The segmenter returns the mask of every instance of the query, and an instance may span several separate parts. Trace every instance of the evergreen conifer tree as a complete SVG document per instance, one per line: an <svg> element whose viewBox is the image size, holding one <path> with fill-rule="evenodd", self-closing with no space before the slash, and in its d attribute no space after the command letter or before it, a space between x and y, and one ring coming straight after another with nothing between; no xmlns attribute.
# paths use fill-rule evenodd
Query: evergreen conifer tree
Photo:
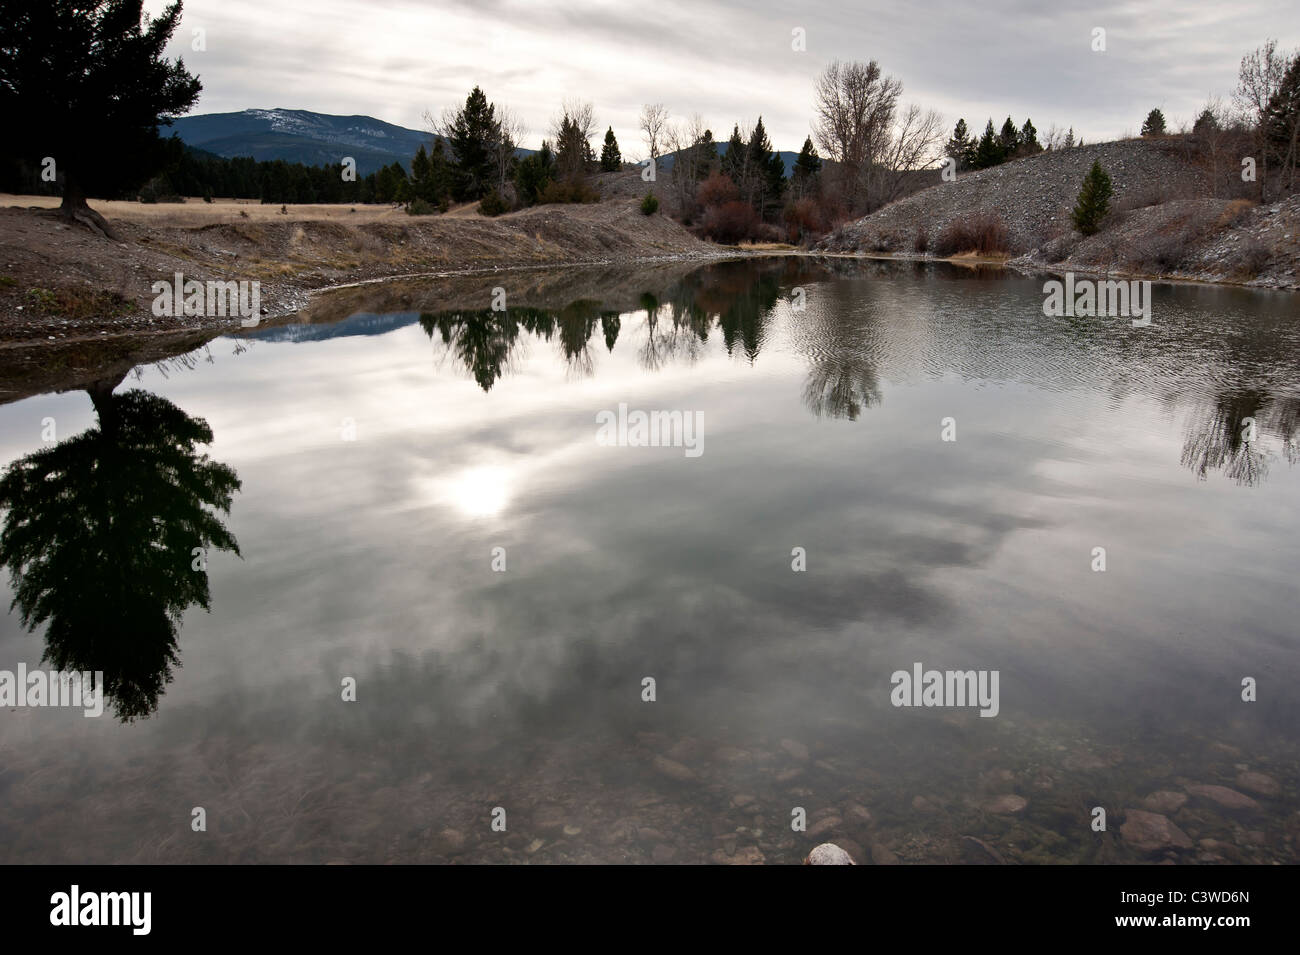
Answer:
<svg viewBox="0 0 1300 955"><path fill-rule="evenodd" d="M1113 193L1111 180L1098 161L1095 161L1085 178L1072 213L1072 219L1076 227L1084 236L1095 235L1109 211L1109 203Z"/></svg>

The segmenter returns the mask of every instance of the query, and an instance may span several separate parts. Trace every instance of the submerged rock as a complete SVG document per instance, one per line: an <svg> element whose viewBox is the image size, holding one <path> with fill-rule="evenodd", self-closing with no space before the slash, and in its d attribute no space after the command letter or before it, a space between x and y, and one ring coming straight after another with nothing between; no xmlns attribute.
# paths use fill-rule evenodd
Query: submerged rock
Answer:
<svg viewBox="0 0 1300 955"><path fill-rule="evenodd" d="M1187 849L1193 847L1193 841L1189 836L1175 825L1165 815L1134 809L1128 809L1120 833L1124 840L1134 849L1141 852L1151 852L1169 848Z"/></svg>
<svg viewBox="0 0 1300 955"><path fill-rule="evenodd" d="M783 738L780 742L781 749L798 761L807 761L810 755L807 746L797 741Z"/></svg>
<svg viewBox="0 0 1300 955"><path fill-rule="evenodd" d="M659 844L653 848L651 856L653 862L657 864L665 864L671 862L676 854L676 849L665 844Z"/></svg>
<svg viewBox="0 0 1300 955"><path fill-rule="evenodd" d="M847 806L845 811L847 816L856 822L864 824L868 824L873 820L870 811L864 806L860 804L854 803Z"/></svg>
<svg viewBox="0 0 1300 955"><path fill-rule="evenodd" d="M871 857L874 864L879 865L899 865L899 859L895 853L882 843L874 843L871 848Z"/></svg>
<svg viewBox="0 0 1300 955"><path fill-rule="evenodd" d="M760 865L765 863L765 857L761 850L755 846L738 847L730 853L725 849L719 849L714 851L711 857L712 861L717 864L734 865Z"/></svg>
<svg viewBox="0 0 1300 955"><path fill-rule="evenodd" d="M822 843L812 849L804 861L804 865L855 865L853 858L846 850L832 843Z"/></svg>
<svg viewBox="0 0 1300 955"><path fill-rule="evenodd" d="M1005 864L1005 860L1001 853L987 842L976 837L967 835L962 837L962 848L964 860L969 864L993 864L1000 865Z"/></svg>
<svg viewBox="0 0 1300 955"><path fill-rule="evenodd" d="M1206 784L1198 784L1186 787L1188 792L1192 795L1206 799L1228 810L1241 811L1252 811L1257 810L1261 807L1256 800L1242 793L1220 785Z"/></svg>
<svg viewBox="0 0 1300 955"><path fill-rule="evenodd" d="M1005 794L993 798L985 804L985 810L997 814L1016 814L1021 812L1028 806L1028 800L1021 796L1014 794Z"/></svg>
<svg viewBox="0 0 1300 955"><path fill-rule="evenodd" d="M661 755L655 757L652 764L655 769L662 774L677 781L684 782L693 781L697 778L695 772L681 763Z"/></svg>
<svg viewBox="0 0 1300 955"><path fill-rule="evenodd" d="M1242 789L1268 798L1276 798L1281 795L1281 785L1273 778L1260 772L1247 771L1239 774L1236 780L1237 785Z"/></svg>
<svg viewBox="0 0 1300 955"><path fill-rule="evenodd" d="M816 822L808 828L807 833L809 836L816 837L832 831L836 829L842 825L842 820L839 816L830 815Z"/></svg>
<svg viewBox="0 0 1300 955"><path fill-rule="evenodd" d="M1188 796L1184 794L1170 791L1156 791L1144 798L1143 805L1149 811L1162 814L1172 814L1188 802Z"/></svg>

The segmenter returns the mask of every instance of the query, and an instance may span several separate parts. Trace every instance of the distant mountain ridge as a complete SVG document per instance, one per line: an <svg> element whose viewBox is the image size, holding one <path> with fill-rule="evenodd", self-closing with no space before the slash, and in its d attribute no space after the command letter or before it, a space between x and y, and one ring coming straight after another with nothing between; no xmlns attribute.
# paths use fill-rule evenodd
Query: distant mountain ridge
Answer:
<svg viewBox="0 0 1300 955"><path fill-rule="evenodd" d="M397 161L409 171L411 160L421 144L428 148L434 138L431 133L402 127L363 115L339 116L304 110L275 108L187 116L176 119L171 129L189 146L227 158L250 157L259 160L279 160L315 165L338 163L349 156L356 160L358 173L364 176Z"/></svg>
<svg viewBox="0 0 1300 955"><path fill-rule="evenodd" d="M341 116L296 109L273 108L193 115L176 119L171 128L187 146L226 158L249 157L262 161L281 160L312 165L330 165L350 156L356 160L358 173L363 176L398 161L409 173L411 160L421 144L428 150L435 138L432 133L398 126L364 115ZM787 178L791 175L798 152L780 151ZM676 154L660 156L660 171L670 172ZM728 142L717 143L719 156L726 154ZM515 155L525 156L534 150L519 148Z"/></svg>

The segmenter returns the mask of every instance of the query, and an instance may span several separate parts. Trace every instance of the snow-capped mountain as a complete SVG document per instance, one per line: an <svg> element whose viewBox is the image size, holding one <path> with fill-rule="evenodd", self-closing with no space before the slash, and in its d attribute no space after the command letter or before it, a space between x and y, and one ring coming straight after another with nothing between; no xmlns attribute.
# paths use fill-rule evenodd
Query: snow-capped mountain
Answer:
<svg viewBox="0 0 1300 955"><path fill-rule="evenodd" d="M194 115L177 119L172 128L185 144L225 157L250 156L259 160L280 159L312 165L337 163L349 155L356 160L358 172L363 175L396 161L409 171L411 159L421 144L429 148L433 138L430 133L398 126L367 116L336 116L307 110L278 109L250 109L238 112Z"/></svg>

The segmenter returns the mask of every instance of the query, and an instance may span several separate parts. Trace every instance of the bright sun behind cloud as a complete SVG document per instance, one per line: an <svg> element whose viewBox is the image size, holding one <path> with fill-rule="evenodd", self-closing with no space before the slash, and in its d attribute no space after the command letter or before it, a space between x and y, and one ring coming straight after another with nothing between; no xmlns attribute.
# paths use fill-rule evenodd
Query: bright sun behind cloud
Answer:
<svg viewBox="0 0 1300 955"><path fill-rule="evenodd" d="M445 500L466 517L495 517L502 513L510 501L511 493L509 472L499 467L477 467L465 471L456 476L447 486Z"/></svg>

